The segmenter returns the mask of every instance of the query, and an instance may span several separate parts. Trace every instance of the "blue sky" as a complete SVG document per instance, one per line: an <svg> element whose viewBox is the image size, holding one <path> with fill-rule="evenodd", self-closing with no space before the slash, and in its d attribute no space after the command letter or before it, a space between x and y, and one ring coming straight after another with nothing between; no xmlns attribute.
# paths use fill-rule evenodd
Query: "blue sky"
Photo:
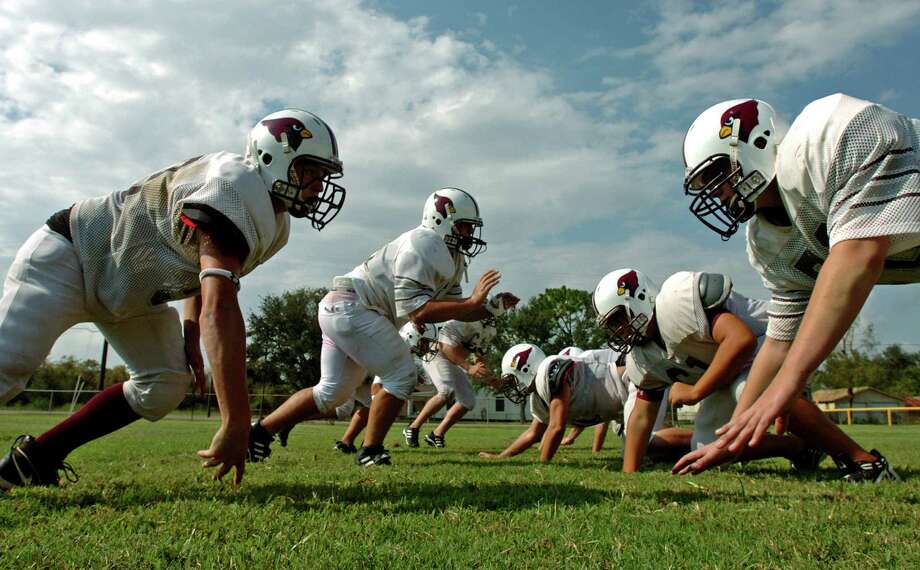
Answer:
<svg viewBox="0 0 920 570"><path fill-rule="evenodd" d="M254 308L261 296L304 285L325 286L334 275L346 272L382 243L418 223L423 197L440 186L461 186L476 194L483 208L490 251L473 262L471 279L490 267L502 269L505 287L526 297L558 284L590 289L607 270L632 264L660 280L680 269L729 272L740 291L753 296L766 295L746 260L742 238L725 244L690 217L680 191L682 133L700 110L721 99L752 95L769 101L790 121L807 102L838 90L875 101L920 118L919 5L916 1L866 2L817 0L790 2L468 2L319 0L311 2L111 2L11 0L0 6L0 240L0 271L5 272L18 246L52 212L82 198L114 191L163 166L204 152L241 149L245 132L254 121L278 105L300 106L317 112L336 129L346 170L347 206L335 223L321 233L297 226L290 247L245 280L241 298L245 311ZM918 286L878 288L863 313L882 341L920 344L916 321ZM95 355L99 335L84 328L64 335L52 354Z"/></svg>

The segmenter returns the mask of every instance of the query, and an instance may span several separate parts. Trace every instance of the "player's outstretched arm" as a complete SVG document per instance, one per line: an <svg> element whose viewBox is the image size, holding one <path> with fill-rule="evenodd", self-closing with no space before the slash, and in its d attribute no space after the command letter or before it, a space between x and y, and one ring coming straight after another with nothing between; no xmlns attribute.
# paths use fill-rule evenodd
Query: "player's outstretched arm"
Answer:
<svg viewBox="0 0 920 570"><path fill-rule="evenodd" d="M521 454L539 441L542 437L548 425L535 418L528 429L521 433L516 440L503 451L497 454L483 451L478 455L482 458L489 459L511 457Z"/></svg>
<svg viewBox="0 0 920 570"><path fill-rule="evenodd" d="M623 451L623 472L628 473L638 472L645 457L649 441L658 412L661 401L653 401L648 399L638 398L628 420L626 431L626 439Z"/></svg>
<svg viewBox="0 0 920 570"><path fill-rule="evenodd" d="M488 295L501 280L501 275L497 270L492 269L483 274L477 283L471 296L465 299L449 300L431 300L409 314L409 319L417 323L431 323L444 322L450 320L458 320L466 322L481 320L502 312L515 306L519 301L517 297L509 293L499 293L490 303L495 306L487 307Z"/></svg>
<svg viewBox="0 0 920 570"><path fill-rule="evenodd" d="M238 485L242 482L249 434L250 412L245 373L245 327L237 296L238 286L229 278L215 275L202 278L201 284L201 312L199 320L202 337L210 365L220 408L221 424L208 449L199 451L198 455L205 460L204 467L218 467L213 477L220 480L230 469L235 469L234 483ZM234 275L240 275L242 261L238 253L224 249L215 237L199 228L200 265L202 270L211 268L229 271Z"/></svg>
<svg viewBox="0 0 920 570"><path fill-rule="evenodd" d="M550 462L558 449L564 435L571 401L571 388L569 382L567 381L563 383L559 393L551 398L549 409L550 417L550 424L543 436L541 444L541 462L546 463Z"/></svg>
<svg viewBox="0 0 920 570"><path fill-rule="evenodd" d="M872 238L841 241L833 246L828 257L819 272L818 278L801 325L782 365L770 385L751 407L733 419L730 426L723 431L720 445L727 445L733 452L739 452L748 446L756 446L776 419L787 412L792 403L805 387L808 379L838 343L855 318L881 274L890 244L889 237Z"/></svg>
<svg viewBox="0 0 920 570"><path fill-rule="evenodd" d="M711 363L695 385L690 386L676 382L669 393L669 399L672 406L693 405L720 389L731 384L736 378L756 348L757 340L750 328L737 316L729 312L721 312L712 319L712 337L719 345Z"/></svg>

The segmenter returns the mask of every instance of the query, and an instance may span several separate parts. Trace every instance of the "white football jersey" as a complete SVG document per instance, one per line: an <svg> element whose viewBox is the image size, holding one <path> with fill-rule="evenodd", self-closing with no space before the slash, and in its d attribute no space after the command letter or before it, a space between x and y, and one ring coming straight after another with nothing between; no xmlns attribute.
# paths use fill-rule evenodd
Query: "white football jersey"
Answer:
<svg viewBox="0 0 920 570"><path fill-rule="evenodd" d="M712 337L709 322L700 293L700 279L705 274L698 272L678 272L670 277L663 283L655 302L656 319L664 347L651 340L633 348L626 356L626 376L637 386L647 390L664 388L675 382L695 384L706 370L714 357L719 345ZM732 290L719 307L712 307L730 312L746 323L761 343L767 326L767 302L750 299Z"/></svg>
<svg viewBox="0 0 920 570"><path fill-rule="evenodd" d="M465 322L456 320L451 320L440 325L438 342L450 346L462 346L473 353L481 355L486 353L495 335L495 327L485 327L482 321Z"/></svg>
<svg viewBox="0 0 920 570"><path fill-rule="evenodd" d="M561 360L570 360L575 364L570 377L572 398L568 415L568 424L585 427L613 420L622 421L623 409L629 393L628 383L618 372L616 365L616 358L595 358L583 359L581 355L573 357L555 355L545 359L538 368L535 380L535 390L531 396L531 411L534 417L543 423L549 423L549 403L552 396L547 372L554 361Z"/></svg>
<svg viewBox="0 0 920 570"><path fill-rule="evenodd" d="M219 215L234 226L245 240L249 251L242 269L243 276L271 257L286 244L289 233L289 216L287 212L275 213L267 187L253 166L239 155L222 152L197 157L155 173L136 183L126 190L76 203L71 211L70 224L74 246L82 263L88 308L120 318L147 312L152 306L196 295L200 291L198 243L195 229L182 220L182 215L193 209Z"/></svg>
<svg viewBox="0 0 920 570"><path fill-rule="evenodd" d="M382 314L398 328L407 322L409 314L433 299L458 298L463 296L460 281L466 270L465 257L461 254L452 255L442 237L429 228L419 226L404 233L378 250L347 275L352 278L353 286L362 303L369 308Z"/></svg>
<svg viewBox="0 0 920 570"><path fill-rule="evenodd" d="M896 113L882 106L841 94L836 94L810 103L795 120L778 148L776 171L778 188L793 227L789 228L774 226L757 216L747 227L749 259L773 294L770 307L769 337L789 342L795 337L820 268L833 245L844 240L890 235L893 244L879 283L911 283L920 281L920 121Z"/></svg>

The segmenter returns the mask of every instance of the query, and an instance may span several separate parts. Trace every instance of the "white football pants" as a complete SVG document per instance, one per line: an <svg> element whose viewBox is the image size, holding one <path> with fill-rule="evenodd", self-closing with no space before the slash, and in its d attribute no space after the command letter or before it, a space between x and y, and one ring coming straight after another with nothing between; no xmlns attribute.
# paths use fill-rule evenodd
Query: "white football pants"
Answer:
<svg viewBox="0 0 920 570"><path fill-rule="evenodd" d="M394 324L380 314L365 307L354 293L336 290L329 292L319 304L319 324L323 334L323 342L321 352L321 380L313 389L313 396L319 412L326 413L345 402L361 384L368 372L379 378L384 390L402 401L408 398L416 383L417 370L409 349L400 336Z"/></svg>
<svg viewBox="0 0 920 570"><path fill-rule="evenodd" d="M694 429L690 449L695 450L717 439L715 431L730 420L746 383L749 368L745 368L732 384L713 393L701 401L694 422Z"/></svg>
<svg viewBox="0 0 920 570"><path fill-rule="evenodd" d="M187 365L180 322L177 311L165 304L155 308L149 313L118 321L101 320L86 309L82 269L73 245L64 237L44 226L32 234L18 252L5 279L0 306L0 404L6 403L23 390L32 374L44 361L56 340L74 324L93 321L125 363L132 378L124 384L124 393L130 406L138 415L153 421L161 418L176 408L183 399L191 380Z"/></svg>
<svg viewBox="0 0 920 570"><path fill-rule="evenodd" d="M431 379L439 395L448 400L452 394L458 404L470 411L475 407L476 401L475 394L468 374L458 366L439 353L431 361L423 363L423 368Z"/></svg>

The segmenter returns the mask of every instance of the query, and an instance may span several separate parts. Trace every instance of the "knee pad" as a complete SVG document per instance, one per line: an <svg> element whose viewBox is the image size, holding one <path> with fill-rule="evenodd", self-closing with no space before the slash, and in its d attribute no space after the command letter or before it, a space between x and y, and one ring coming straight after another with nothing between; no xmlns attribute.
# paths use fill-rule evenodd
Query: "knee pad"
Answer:
<svg viewBox="0 0 920 570"><path fill-rule="evenodd" d="M346 385L329 382L319 381L321 382L313 387L313 398L318 410L324 414L345 403L349 400L354 391L354 387L350 387Z"/></svg>
<svg viewBox="0 0 920 570"><path fill-rule="evenodd" d="M475 396L465 394L461 396L455 394L456 398L456 403L468 411L473 409L476 403Z"/></svg>
<svg viewBox="0 0 920 570"><path fill-rule="evenodd" d="M355 399L351 399L336 407L335 411L337 419L344 421L350 419L354 411L355 407Z"/></svg>
<svg viewBox="0 0 920 570"><path fill-rule="evenodd" d="M401 400L408 400L415 387L417 378L414 369L412 374L395 379L386 379L382 381L383 389L393 396Z"/></svg>
<svg viewBox="0 0 920 570"><path fill-rule="evenodd" d="M177 408L179 404L183 401L192 379L191 373L165 372L150 377L140 378L133 378L125 382L123 389L125 397L132 409L140 416L150 421L157 421Z"/></svg>

